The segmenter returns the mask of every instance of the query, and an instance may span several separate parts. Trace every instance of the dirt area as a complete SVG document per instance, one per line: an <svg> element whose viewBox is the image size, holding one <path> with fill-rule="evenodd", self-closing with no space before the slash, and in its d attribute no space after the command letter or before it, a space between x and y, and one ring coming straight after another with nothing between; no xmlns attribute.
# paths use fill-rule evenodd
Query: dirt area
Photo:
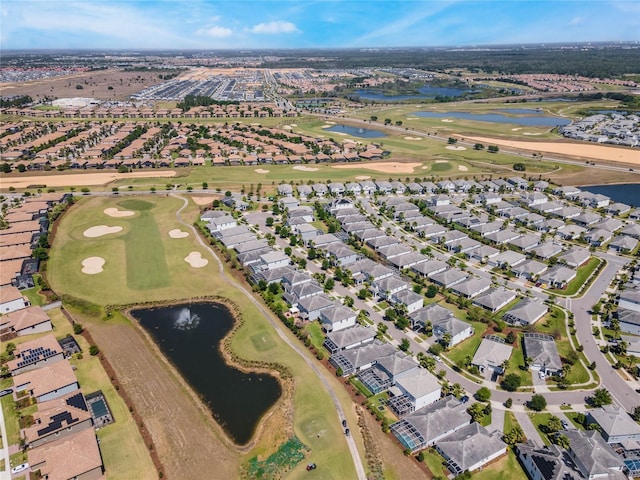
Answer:
<svg viewBox="0 0 640 480"><path fill-rule="evenodd" d="M409 173L413 173L416 168L422 165L421 163L413 162L404 163L388 162L381 162L377 163L364 164L362 163L353 164L335 165L331 168L342 169L365 169L385 173L400 173L404 174Z"/></svg>
<svg viewBox="0 0 640 480"><path fill-rule="evenodd" d="M128 72L117 70L107 70L103 71L84 72L67 76L16 83L0 83L0 88L4 95L29 95L35 100L46 96L59 98L88 97L105 100L123 100L131 95L151 86L165 82L157 76L162 73L156 72ZM83 88L77 88L78 84Z"/></svg>
<svg viewBox="0 0 640 480"><path fill-rule="evenodd" d="M113 181L130 178L165 177L175 177L176 171L156 171L145 171L125 173L112 172L90 173L66 174L59 175L53 174L47 175L21 176L7 175L0 177L0 188L27 188L31 185L44 185L48 187L79 186L88 186L105 185Z"/></svg>
<svg viewBox="0 0 640 480"><path fill-rule="evenodd" d="M559 171L549 174L542 175L549 178L554 182L563 185L571 185L576 186L600 184L625 183L636 183L640 182L640 172L634 172L614 171L606 169L590 168L585 168L578 171L572 170L565 170L561 168Z"/></svg>
<svg viewBox="0 0 640 480"><path fill-rule="evenodd" d="M464 137L468 141L474 141L487 143L527 151L540 152L564 155L575 157L606 161L607 162L631 164L640 166L640 150L636 149L601 145L590 143L582 143L559 141L561 142L539 142L515 141L482 137Z"/></svg>
<svg viewBox="0 0 640 480"><path fill-rule="evenodd" d="M154 447L164 466L164 477L169 479L192 478L237 478L240 457L231 450L232 446L224 438L219 426L213 422L211 415L193 398L189 388L177 376L158 351L152 349L142 333L133 327L125 324L92 323L88 327L93 338L106 357L111 359L118 380L133 403L132 407L143 415L145 428L153 440Z"/></svg>

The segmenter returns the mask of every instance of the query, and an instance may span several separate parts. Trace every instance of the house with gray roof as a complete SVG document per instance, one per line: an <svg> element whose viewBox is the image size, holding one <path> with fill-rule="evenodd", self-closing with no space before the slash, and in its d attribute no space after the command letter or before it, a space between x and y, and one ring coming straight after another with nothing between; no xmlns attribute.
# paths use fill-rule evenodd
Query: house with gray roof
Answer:
<svg viewBox="0 0 640 480"><path fill-rule="evenodd" d="M413 252L413 249L404 243L398 243L380 247L377 249L378 253L386 259L390 259L399 256L407 254Z"/></svg>
<svg viewBox="0 0 640 480"><path fill-rule="evenodd" d="M331 243L340 242L340 240L333 234L319 234L307 241L308 246L313 246L317 248L323 247Z"/></svg>
<svg viewBox="0 0 640 480"><path fill-rule="evenodd" d="M622 253L628 253L632 251L637 247L639 243L637 239L626 235L619 235L610 242L608 246L612 249Z"/></svg>
<svg viewBox="0 0 640 480"><path fill-rule="evenodd" d="M560 254L564 250L561 244L555 243L551 241L547 241L535 247L532 251L534 255L544 260L546 260L556 255Z"/></svg>
<svg viewBox="0 0 640 480"><path fill-rule="evenodd" d="M370 289L373 294L385 300L391 300L393 295L409 288L409 284L407 282L396 276L386 276L378 280L373 281Z"/></svg>
<svg viewBox="0 0 640 480"><path fill-rule="evenodd" d="M562 371L562 363L553 337L549 335L545 335L537 333L529 333L525 332L523 335L523 341L525 358L532 359L528 366L531 370L543 372L548 375L560 374Z"/></svg>
<svg viewBox="0 0 640 480"><path fill-rule="evenodd" d="M269 246L267 239L259 239L257 240L253 240L241 243L234 246L234 248L238 254L261 249Z"/></svg>
<svg viewBox="0 0 640 480"><path fill-rule="evenodd" d="M591 246L599 246L603 245L612 239L613 233L607 230L599 228L595 228L588 231L584 236L585 240L587 240Z"/></svg>
<svg viewBox="0 0 640 480"><path fill-rule="evenodd" d="M468 274L456 268L452 268L438 273L432 273L427 276L433 282L444 287L445 288L449 288L465 280L468 276Z"/></svg>
<svg viewBox="0 0 640 480"><path fill-rule="evenodd" d="M323 293L324 289L314 280L311 281L294 286L287 290L283 295L283 299L292 307L297 307L299 300Z"/></svg>
<svg viewBox="0 0 640 480"><path fill-rule="evenodd" d="M487 235L484 237L498 245L505 244L516 239L522 235L516 230L509 228L502 230Z"/></svg>
<svg viewBox="0 0 640 480"><path fill-rule="evenodd" d="M487 263L491 266L496 266L502 268L506 268L516 266L521 263L525 261L527 257L524 254L510 250L506 250L491 258L489 258Z"/></svg>
<svg viewBox="0 0 640 480"><path fill-rule="evenodd" d="M549 267L545 264L535 260L529 259L516 266L511 268L511 270L516 276L530 280L532 280L540 275L545 272Z"/></svg>
<svg viewBox="0 0 640 480"><path fill-rule="evenodd" d="M527 251L532 249L539 245L541 241L541 236L534 234L526 234L508 242L507 243L523 251Z"/></svg>
<svg viewBox="0 0 640 480"><path fill-rule="evenodd" d="M623 308L618 308L617 315L619 322L621 332L630 333L636 335L640 335L640 312L634 310Z"/></svg>
<svg viewBox="0 0 640 480"><path fill-rule="evenodd" d="M448 230L444 226L437 224L427 225L423 228L418 227L416 230L419 236L425 238L429 239L433 239L438 236L443 234Z"/></svg>
<svg viewBox="0 0 640 480"><path fill-rule="evenodd" d="M293 195L293 186L289 184L279 184L277 188L279 196L280 195L289 197Z"/></svg>
<svg viewBox="0 0 640 480"><path fill-rule="evenodd" d="M481 262L487 262L488 260L497 256L500 254L500 250L488 245L480 245L478 248L473 250L467 254L470 258L477 260Z"/></svg>
<svg viewBox="0 0 640 480"><path fill-rule="evenodd" d="M296 187L298 194L301 200L305 200L310 197L313 193L313 188L309 185L300 185Z"/></svg>
<svg viewBox="0 0 640 480"><path fill-rule="evenodd" d="M470 277L450 288L453 292L466 298L473 298L488 290L491 286L491 280L483 277Z"/></svg>
<svg viewBox="0 0 640 480"><path fill-rule="evenodd" d="M528 478L536 480L583 480L584 478L569 456L567 452L554 444L548 446L540 447L535 446L530 440L526 443L517 444L516 449L518 457L524 469L527 473Z"/></svg>
<svg viewBox="0 0 640 480"><path fill-rule="evenodd" d="M512 324L525 326L533 324L542 318L548 311L547 305L540 299L527 297L523 299L516 305L507 311L503 317L505 321Z"/></svg>
<svg viewBox="0 0 640 480"><path fill-rule="evenodd" d="M413 370L419 368L418 364L411 356L397 350L395 353L384 357L380 357L376 363L370 368L359 373L358 378L372 393L377 394L390 389L395 385L398 379Z"/></svg>
<svg viewBox="0 0 640 480"><path fill-rule="evenodd" d="M551 288L564 288L569 282L575 278L577 274L576 270L560 265L556 265L539 276L539 281L546 284Z"/></svg>
<svg viewBox="0 0 640 480"><path fill-rule="evenodd" d="M574 240L578 238L582 235L588 231L586 229L580 226L572 224L567 224L563 226L558 228L557 227L556 235L565 240Z"/></svg>
<svg viewBox="0 0 640 480"><path fill-rule="evenodd" d="M507 305L517 297L516 293L501 286L490 289L490 290L485 293L475 298L473 304L494 312L499 310Z"/></svg>
<svg viewBox="0 0 640 480"><path fill-rule="evenodd" d="M484 236L497 232L501 230L503 226L503 222L495 221L493 222L487 223L474 225L470 227L471 230L476 232Z"/></svg>
<svg viewBox="0 0 640 480"><path fill-rule="evenodd" d="M636 287L634 288L627 288L620 291L618 304L620 309L626 309L635 311L640 313L640 287Z"/></svg>
<svg viewBox="0 0 640 480"><path fill-rule="evenodd" d="M446 333L450 336L450 340L448 346L450 348L470 337L474 334L474 328L468 323L456 318L452 314L447 317L441 318L437 318L432 321L433 334L442 342Z"/></svg>
<svg viewBox="0 0 640 480"><path fill-rule="evenodd" d="M371 327L365 327L358 325L352 327L327 333L323 346L332 354L345 350L356 348L372 343L374 341L376 334L376 330Z"/></svg>
<svg viewBox="0 0 640 480"><path fill-rule="evenodd" d="M225 236L220 237L220 242L227 248L232 248L234 249L241 244L249 242L256 241L257 239L256 235L252 233L242 233L237 235ZM269 247L268 242L264 241L262 245Z"/></svg>
<svg viewBox="0 0 640 480"><path fill-rule="evenodd" d="M478 347L471 362L471 364L477 367L481 373L490 378L493 378L504 373L503 363L510 358L513 348L511 345L507 345L504 340L495 336L491 335L484 338Z"/></svg>
<svg viewBox="0 0 640 480"><path fill-rule="evenodd" d="M437 260L428 260L411 266L411 270L419 274L424 277L433 274L444 272L448 267L447 263L443 261Z"/></svg>
<svg viewBox="0 0 640 480"><path fill-rule="evenodd" d="M405 306L408 313L414 312L423 307L424 300L424 296L414 292L408 288L400 291L391 295L390 299L391 303L396 304L400 304Z"/></svg>
<svg viewBox="0 0 640 480"><path fill-rule="evenodd" d="M375 364L380 358L394 354L397 350L396 347L388 343L384 343L374 339L374 342L360 347L341 351L331 355L329 362L337 369L342 369L342 376L349 376L369 368Z"/></svg>
<svg viewBox="0 0 640 480"><path fill-rule="evenodd" d="M297 306L300 312L302 318L312 321L318 319L322 310L335 306L335 302L329 298L325 293L321 293L319 294L304 298L299 300Z"/></svg>
<svg viewBox="0 0 640 480"><path fill-rule="evenodd" d="M435 448L446 461L446 467L455 477L467 471L472 472L480 469L486 464L506 454L507 450L507 444L501 440L502 432L495 430L491 433L481 425L475 422L465 426L436 442Z"/></svg>
<svg viewBox="0 0 640 480"><path fill-rule="evenodd" d="M400 270L402 270L406 268L410 268L421 263L428 261L428 257L418 252L411 252L403 255L395 256L391 258L386 258L390 263Z"/></svg>
<svg viewBox="0 0 640 480"><path fill-rule="evenodd" d="M626 226L619 232L623 235L629 236L638 239L640 239L640 224L636 223L633 223Z"/></svg>
<svg viewBox="0 0 640 480"><path fill-rule="evenodd" d="M342 305L336 305L322 310L321 309L319 318L323 328L327 332L339 331L356 325L357 313L352 309Z"/></svg>
<svg viewBox="0 0 640 480"><path fill-rule="evenodd" d="M371 282L377 282L394 275L394 270L386 266L380 264L376 262L371 261L371 263L364 266L361 270L363 275Z"/></svg>
<svg viewBox="0 0 640 480"><path fill-rule="evenodd" d="M413 329L418 330L423 329L427 323L433 324L438 321L447 319L453 316L453 312L443 307L436 303L432 303L423 308L411 313L409 316Z"/></svg>
<svg viewBox="0 0 640 480"><path fill-rule="evenodd" d="M396 395L388 401L388 406L400 416L405 415L424 407L438 400L441 395L441 386L439 380L427 370L423 368L414 368L397 377L396 382L396 386L402 395Z"/></svg>
<svg viewBox="0 0 640 480"><path fill-rule="evenodd" d="M569 456L574 462L584 477L588 479L603 478L609 480L623 480L629 478L624 474L625 466L622 458L616 454L610 446L605 441L598 431L593 430L587 431L575 429L563 432L563 434L568 437L570 444L568 451Z"/></svg>
<svg viewBox="0 0 640 480"><path fill-rule="evenodd" d="M587 425L596 424L600 427L600 431L605 441L609 444L613 444L622 443L630 440L640 443L640 427L624 409L615 405L605 405L603 407L589 410L587 414Z"/></svg>
<svg viewBox="0 0 640 480"><path fill-rule="evenodd" d="M375 237L366 241L366 244L372 248L377 250L379 248L383 246L388 245L397 244L401 241L395 237L384 234L379 237Z"/></svg>
<svg viewBox="0 0 640 480"><path fill-rule="evenodd" d="M443 438L471 423L471 417L466 411L466 406L454 397L449 395L408 415L390 426L391 431L405 448L413 453L433 445Z"/></svg>

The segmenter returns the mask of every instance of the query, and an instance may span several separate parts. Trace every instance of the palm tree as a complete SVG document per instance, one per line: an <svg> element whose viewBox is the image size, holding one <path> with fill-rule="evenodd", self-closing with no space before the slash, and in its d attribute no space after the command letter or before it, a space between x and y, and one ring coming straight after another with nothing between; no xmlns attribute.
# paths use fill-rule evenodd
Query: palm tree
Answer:
<svg viewBox="0 0 640 480"><path fill-rule="evenodd" d="M452 386L452 391L451 393L456 397L461 397L464 392L464 390L462 386L458 383L454 383Z"/></svg>
<svg viewBox="0 0 640 480"><path fill-rule="evenodd" d="M548 420L547 425L546 425L549 431L552 432L557 432L562 429L562 424L560 418L554 415L552 415Z"/></svg>
<svg viewBox="0 0 640 480"><path fill-rule="evenodd" d="M570 445L570 441L568 437L562 434L559 434L555 436L554 441L558 446L565 449L569 449Z"/></svg>

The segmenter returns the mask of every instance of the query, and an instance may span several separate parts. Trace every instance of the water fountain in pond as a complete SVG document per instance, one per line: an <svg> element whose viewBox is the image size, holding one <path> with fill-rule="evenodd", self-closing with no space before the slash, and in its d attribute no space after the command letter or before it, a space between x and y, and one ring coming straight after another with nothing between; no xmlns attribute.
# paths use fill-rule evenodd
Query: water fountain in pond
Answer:
<svg viewBox="0 0 640 480"><path fill-rule="evenodd" d="M174 329L181 330L188 330L196 328L200 322L200 317L196 313L192 313L190 307L185 307L180 310L176 319L174 323Z"/></svg>

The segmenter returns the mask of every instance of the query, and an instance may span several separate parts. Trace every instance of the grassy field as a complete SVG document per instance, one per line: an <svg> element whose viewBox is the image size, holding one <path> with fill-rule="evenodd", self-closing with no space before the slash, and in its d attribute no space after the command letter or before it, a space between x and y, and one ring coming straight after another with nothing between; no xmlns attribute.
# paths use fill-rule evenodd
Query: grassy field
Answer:
<svg viewBox="0 0 640 480"><path fill-rule="evenodd" d="M579 292L579 291L592 274L600 264L603 261L597 257L591 257L587 263L579 267L575 278L569 283L565 289L549 289L549 292L562 295L569 296L574 295Z"/></svg>
<svg viewBox="0 0 640 480"><path fill-rule="evenodd" d="M129 321L116 315L107 322L86 317L84 321L98 345L111 362L153 438L168 476L181 472L198 479L213 464L219 463L223 476L253 456L261 458L274 452L291 431L310 449L309 460L321 465L324 479L353 478L354 471L336 411L323 385L296 353L286 347L262 313L236 288L221 279L213 259L196 243L192 233L185 239L171 239L167 233L170 229L184 227L177 223L175 213L182 203L179 199L157 195L136 200L136 204L117 198L99 198L83 199L66 214L59 224L48 268L49 281L57 294L69 293L99 305L136 303L146 301L169 301L213 294L228 298L236 303L245 322L232 338L230 345L233 352L245 360L275 362L286 367L296 381L292 398L282 403L265 417L264 426L249 449L241 453L235 450L217 429L206 426L212 421L204 419L198 408L175 407L191 400L186 386L172 387L178 380L163 371L162 361L153 347ZM129 268L147 268L145 276L158 276L166 267L170 285L135 289L129 278ZM133 235L141 224L145 234L155 234L158 238L150 244L156 251L128 256L128 248L141 249ZM82 259L94 255L103 256L106 262L103 273L89 276L79 272ZM89 227L102 224L123 226L122 232L92 239L85 238L82 233ZM204 269L193 269L182 259L192 250L201 251L210 261ZM199 428L211 428L214 434L202 434L209 444L184 444L185 439L195 435ZM110 218L102 212L109 207L136 211L132 217ZM344 405L351 405L350 399L335 377L326 372ZM196 219L198 210L193 203L181 215L188 223ZM307 473L302 464L289 473L287 478L306 478ZM347 412L348 421L355 426L355 414L350 408ZM164 268L158 260L162 253L166 262ZM189 414L189 418L182 424L179 416ZM184 471L187 456L190 470ZM142 261L151 263L151 267L140 265ZM181 431L188 425L193 431ZM210 452L202 456L197 452ZM166 429L171 426L173 435Z"/></svg>
<svg viewBox="0 0 640 480"><path fill-rule="evenodd" d="M495 462L485 467L481 471L474 473L472 478L475 480L526 480L528 477L520 465L514 452L509 448L507 455L499 459Z"/></svg>
<svg viewBox="0 0 640 480"><path fill-rule="evenodd" d="M537 431L538 431L545 445L550 445L551 442L548 436L543 427L546 425L553 414L544 412L540 413L530 413L528 414Z"/></svg>

